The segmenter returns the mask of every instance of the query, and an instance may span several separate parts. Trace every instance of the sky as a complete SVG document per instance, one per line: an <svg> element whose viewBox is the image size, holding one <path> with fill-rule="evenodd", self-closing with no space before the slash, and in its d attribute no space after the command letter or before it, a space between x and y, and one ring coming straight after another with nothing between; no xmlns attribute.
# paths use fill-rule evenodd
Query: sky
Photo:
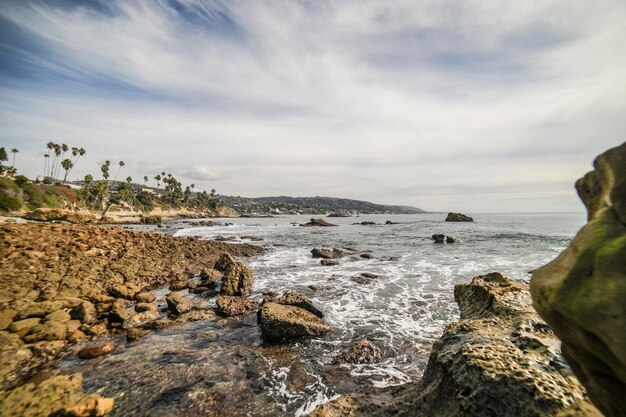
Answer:
<svg viewBox="0 0 626 417"><path fill-rule="evenodd" d="M278 195L343 197L388 204L410 205L433 211L496 212L583 211L572 184L592 167L593 157L626 141L626 3L622 0L497 1L369 0L248 1L156 0L47 1L5 0L0 2L0 146L19 149L15 167L31 177L43 175L45 144L50 141L81 147L88 151L69 175L74 180L90 173L99 178L99 165L105 160L126 162L119 177L150 178L165 170L184 183L223 194L253 197Z"/></svg>

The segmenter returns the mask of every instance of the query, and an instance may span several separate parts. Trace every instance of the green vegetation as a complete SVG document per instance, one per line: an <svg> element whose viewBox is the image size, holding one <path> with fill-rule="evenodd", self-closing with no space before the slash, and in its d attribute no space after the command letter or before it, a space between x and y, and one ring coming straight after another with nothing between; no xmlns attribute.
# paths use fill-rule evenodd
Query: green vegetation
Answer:
<svg viewBox="0 0 626 417"><path fill-rule="evenodd" d="M40 207L61 208L71 206L76 204L78 200L75 191L65 186L59 185L48 186L46 185L33 183L24 176L19 175L13 179L6 177L0 177L0 210L5 211L13 211L23 209L31 210Z"/></svg>

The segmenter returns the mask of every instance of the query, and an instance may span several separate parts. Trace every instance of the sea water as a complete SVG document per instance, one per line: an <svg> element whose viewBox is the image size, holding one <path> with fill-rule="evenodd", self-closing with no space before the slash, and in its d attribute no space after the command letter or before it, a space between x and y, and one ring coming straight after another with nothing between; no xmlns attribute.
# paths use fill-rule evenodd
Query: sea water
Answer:
<svg viewBox="0 0 626 417"><path fill-rule="evenodd" d="M532 270L551 261L566 247L585 220L583 212L551 214L475 214L473 223L445 223L445 213L406 215L365 215L343 218L325 218L338 227L300 227L312 216L285 216L266 218L213 219L223 225L197 227L180 221L175 224L175 236L192 236L209 240L219 236L262 245L268 249L265 254L244 260L254 271L255 281L251 297L260 301L267 292L295 291L305 293L325 313L325 320L336 330L325 338L297 342L281 346L263 346L255 317L183 324L151 334L131 344L122 343L115 353L95 363L67 359L61 367L65 371L77 370L83 372L87 389L119 398L112 415L188 416L201 415L305 415L318 405L365 385L384 387L417 381L425 369L432 343L440 336L445 325L459 318L453 294L455 284L469 282L473 276L496 271L514 279L529 281ZM379 363L365 365L333 364L332 359L351 344L365 338L383 348L384 356ZM342 248L351 252L335 266L324 266L310 254L314 247ZM434 244L432 234L445 234L456 239L453 244ZM376 274L377 278L366 280L354 279L362 273ZM264 240L257 243L240 236L254 236ZM365 221L378 223L374 225L353 224Z"/></svg>

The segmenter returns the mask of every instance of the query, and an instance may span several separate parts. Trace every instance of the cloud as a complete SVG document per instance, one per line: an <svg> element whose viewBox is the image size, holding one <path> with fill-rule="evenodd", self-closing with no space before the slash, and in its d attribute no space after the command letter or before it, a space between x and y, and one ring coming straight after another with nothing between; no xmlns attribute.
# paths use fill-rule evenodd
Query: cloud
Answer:
<svg viewBox="0 0 626 417"><path fill-rule="evenodd" d="M532 1L515 4L497 1L322 1L234 2L177 0L76 2L60 1L2 2L0 11L0 142L20 148L17 167L35 176L41 168L43 145L52 138L87 148L88 154L72 173L97 172L97 163L104 159L124 159L132 177L153 176L162 169L198 186L238 195L331 195L445 210L451 202L472 211L525 210L580 210L571 183L588 169L593 156L626 140L626 81L622 78L626 60L626 9L619 0L581 1Z"/></svg>

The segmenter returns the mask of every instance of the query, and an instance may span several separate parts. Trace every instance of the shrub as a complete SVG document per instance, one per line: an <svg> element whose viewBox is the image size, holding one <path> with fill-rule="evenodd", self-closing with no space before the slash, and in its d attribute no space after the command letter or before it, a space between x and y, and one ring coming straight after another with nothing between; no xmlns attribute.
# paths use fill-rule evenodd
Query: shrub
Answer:
<svg viewBox="0 0 626 417"><path fill-rule="evenodd" d="M0 210L8 211L19 210L22 206L20 199L9 195L2 189L0 189Z"/></svg>

